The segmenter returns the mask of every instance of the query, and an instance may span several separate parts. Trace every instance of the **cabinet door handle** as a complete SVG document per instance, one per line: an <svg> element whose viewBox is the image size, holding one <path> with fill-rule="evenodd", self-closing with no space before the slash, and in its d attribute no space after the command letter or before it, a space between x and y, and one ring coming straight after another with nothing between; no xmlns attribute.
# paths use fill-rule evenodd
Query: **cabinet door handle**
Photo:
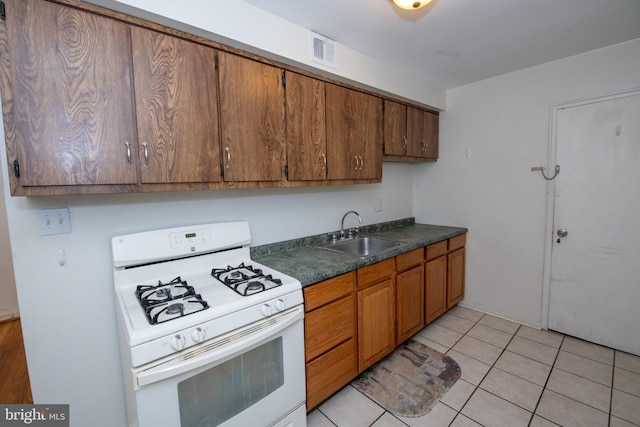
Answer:
<svg viewBox="0 0 640 427"><path fill-rule="evenodd" d="M132 168L133 166L131 159L131 149L130 145L132 145L127 141L125 141L126 150L127 162L127 168Z"/></svg>
<svg viewBox="0 0 640 427"><path fill-rule="evenodd" d="M148 144L146 141L142 143L144 150L144 167L146 168L150 168L149 159Z"/></svg>
<svg viewBox="0 0 640 427"><path fill-rule="evenodd" d="M323 162L322 171L324 171L326 172L327 161L326 156L323 152L321 155Z"/></svg>
<svg viewBox="0 0 640 427"><path fill-rule="evenodd" d="M358 170L363 170L363 160L362 156L358 156L359 160L359 163L360 165Z"/></svg>
<svg viewBox="0 0 640 427"><path fill-rule="evenodd" d="M356 163L354 169L354 170L358 170L359 163L358 156L354 156L355 161Z"/></svg>
<svg viewBox="0 0 640 427"><path fill-rule="evenodd" d="M231 158L230 149L229 147L225 147L226 155L227 153L227 158L226 169L230 169L231 163Z"/></svg>
<svg viewBox="0 0 640 427"><path fill-rule="evenodd" d="M408 145L408 141L406 136L403 136L403 150L405 150L406 152Z"/></svg>

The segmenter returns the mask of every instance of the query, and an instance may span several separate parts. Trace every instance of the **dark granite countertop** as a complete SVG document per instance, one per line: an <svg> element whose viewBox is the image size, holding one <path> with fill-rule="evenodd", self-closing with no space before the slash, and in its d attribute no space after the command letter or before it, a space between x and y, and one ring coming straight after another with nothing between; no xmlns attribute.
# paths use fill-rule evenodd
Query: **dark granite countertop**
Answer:
<svg viewBox="0 0 640 427"><path fill-rule="evenodd" d="M402 243L402 245L374 256L367 257L363 259L352 255L331 251L317 246L330 242L330 233L259 246L251 248L251 258L260 263L300 280L303 287L328 279L364 266L372 264L418 248L468 232L467 228L422 224L416 224L414 218L400 220L360 227L360 237L374 237Z"/></svg>

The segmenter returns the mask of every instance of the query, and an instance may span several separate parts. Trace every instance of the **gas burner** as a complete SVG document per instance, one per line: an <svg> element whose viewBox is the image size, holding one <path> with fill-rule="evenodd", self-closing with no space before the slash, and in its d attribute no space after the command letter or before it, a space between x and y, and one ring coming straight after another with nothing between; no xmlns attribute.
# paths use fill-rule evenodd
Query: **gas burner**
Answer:
<svg viewBox="0 0 640 427"><path fill-rule="evenodd" d="M199 294L182 299L178 302L173 301L170 303L161 303L147 307L145 313L151 325L156 325L207 309L209 306L206 301L203 300Z"/></svg>
<svg viewBox="0 0 640 427"><path fill-rule="evenodd" d="M141 305L150 324L154 325L160 323L200 311L209 308L207 302L203 300L201 296L195 292L194 288L190 286L178 276L174 279L167 283L158 282L158 285L139 285L136 290L136 295Z"/></svg>
<svg viewBox="0 0 640 427"><path fill-rule="evenodd" d="M167 305L166 313L171 315L181 313L185 312L184 311L184 304L180 303L176 303L168 306Z"/></svg>
<svg viewBox="0 0 640 427"><path fill-rule="evenodd" d="M261 269L242 263L235 267L231 266L222 269L212 268L211 275L227 286L243 296L249 296L281 285L282 281L269 275L264 275Z"/></svg>
<svg viewBox="0 0 640 427"><path fill-rule="evenodd" d="M220 269L212 269L211 275L226 285L230 286L236 283L243 282L253 278L262 276L262 270L249 265L247 267L243 262L236 267L230 266Z"/></svg>

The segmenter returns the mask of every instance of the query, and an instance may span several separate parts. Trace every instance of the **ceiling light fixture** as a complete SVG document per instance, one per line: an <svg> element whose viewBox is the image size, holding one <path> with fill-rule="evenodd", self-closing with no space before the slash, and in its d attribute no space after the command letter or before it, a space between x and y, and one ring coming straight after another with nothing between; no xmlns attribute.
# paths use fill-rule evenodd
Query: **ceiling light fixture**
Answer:
<svg viewBox="0 0 640 427"><path fill-rule="evenodd" d="M400 8L407 10L415 10L423 7L430 3L433 0L391 0L394 4Z"/></svg>

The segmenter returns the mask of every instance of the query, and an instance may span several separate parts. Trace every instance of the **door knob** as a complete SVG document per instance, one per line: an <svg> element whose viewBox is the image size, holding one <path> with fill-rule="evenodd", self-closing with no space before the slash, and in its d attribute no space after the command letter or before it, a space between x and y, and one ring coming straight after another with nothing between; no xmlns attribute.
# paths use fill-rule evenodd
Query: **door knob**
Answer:
<svg viewBox="0 0 640 427"><path fill-rule="evenodd" d="M567 236L568 235L568 231L565 229L561 228L557 230L557 235L562 238Z"/></svg>

